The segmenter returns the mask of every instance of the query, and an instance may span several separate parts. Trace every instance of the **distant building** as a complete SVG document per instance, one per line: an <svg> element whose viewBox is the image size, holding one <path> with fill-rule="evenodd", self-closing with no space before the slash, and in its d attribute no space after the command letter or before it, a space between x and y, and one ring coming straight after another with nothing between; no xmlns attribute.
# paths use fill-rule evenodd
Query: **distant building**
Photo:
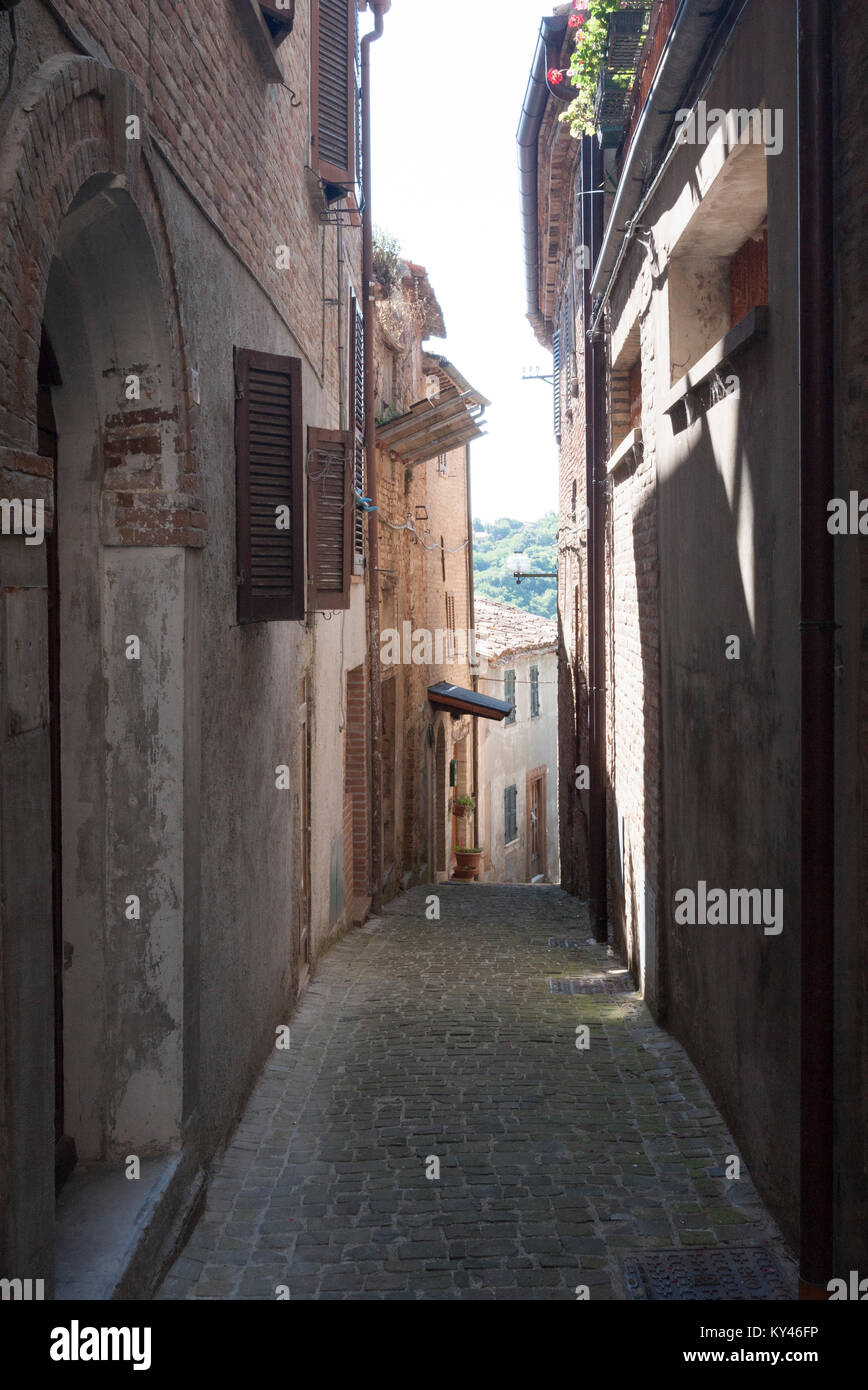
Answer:
<svg viewBox="0 0 868 1390"><path fill-rule="evenodd" d="M528 882L536 878L556 883L559 877L557 743L557 624L510 605L476 597L476 651L479 662L477 681L482 694L500 698L514 706L513 713L500 723L486 721L479 726L479 794L477 798L477 843L485 849L484 878L488 881Z"/></svg>
<svg viewBox="0 0 868 1390"><path fill-rule="evenodd" d="M476 795L477 719L503 718L507 710L492 710L476 697L470 660L474 626L469 464L469 446L480 434L486 401L445 357L423 349L425 338L446 336L441 311L423 267L402 260L394 288L377 302L374 344L377 422L376 491L379 552L368 578L377 595L380 647L378 746L373 755L380 779L382 846L374 849L382 867L374 872L386 900L413 883L449 878L470 821L453 815L453 804L460 795Z"/></svg>

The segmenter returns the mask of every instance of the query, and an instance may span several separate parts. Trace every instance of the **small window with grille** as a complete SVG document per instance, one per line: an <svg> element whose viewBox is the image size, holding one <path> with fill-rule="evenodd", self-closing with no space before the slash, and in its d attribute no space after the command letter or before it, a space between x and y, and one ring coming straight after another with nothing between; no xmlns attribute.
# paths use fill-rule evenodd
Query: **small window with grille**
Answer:
<svg viewBox="0 0 868 1390"><path fill-rule="evenodd" d="M518 839L517 810L517 785L511 785L504 790L504 837L506 845Z"/></svg>

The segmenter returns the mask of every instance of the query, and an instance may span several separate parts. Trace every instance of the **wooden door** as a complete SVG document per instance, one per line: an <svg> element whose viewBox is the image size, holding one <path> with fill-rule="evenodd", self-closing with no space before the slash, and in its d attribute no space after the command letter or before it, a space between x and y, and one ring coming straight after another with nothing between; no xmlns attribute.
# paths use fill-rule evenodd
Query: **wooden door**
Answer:
<svg viewBox="0 0 868 1390"><path fill-rule="evenodd" d="M546 778L546 769L539 769L528 775L527 788L527 808L528 880L546 873L546 800L545 796Z"/></svg>
<svg viewBox="0 0 868 1390"><path fill-rule="evenodd" d="M307 699L307 676L302 681L301 723L299 737L300 789L299 816L300 865L296 940L295 944L294 977L297 982L297 993L302 992L308 980L310 971L310 919L311 911L310 866L311 809L310 802L311 743L309 713Z"/></svg>
<svg viewBox="0 0 868 1390"><path fill-rule="evenodd" d="M58 541L58 441L50 388L61 384L57 363L47 337L43 331L37 379L38 452L54 462L54 519L52 529L45 535L48 602L48 660L50 765L53 981L55 1186L58 1191L77 1162L74 1140L65 1134L64 1099L62 873L60 666L60 587Z"/></svg>

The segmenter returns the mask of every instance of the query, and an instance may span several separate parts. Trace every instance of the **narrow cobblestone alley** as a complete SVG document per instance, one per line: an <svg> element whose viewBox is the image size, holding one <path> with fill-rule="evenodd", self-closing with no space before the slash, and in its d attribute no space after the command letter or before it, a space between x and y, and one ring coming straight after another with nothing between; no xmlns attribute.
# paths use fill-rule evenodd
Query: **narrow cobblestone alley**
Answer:
<svg viewBox="0 0 868 1390"><path fill-rule="evenodd" d="M291 1048L270 1060L228 1149L216 1166L201 1220L157 1297L269 1299L284 1284L294 1299L576 1298L576 1285L586 1285L592 1300L626 1297L620 1261L624 1251L655 1248L770 1245L792 1267L743 1167L740 1181L724 1180L724 1158L736 1150L684 1050L654 1025L618 963L592 940L575 901L554 887L459 886L439 885L441 921L425 920L426 888L413 889L390 905L383 916L345 938L323 961L291 1024ZM582 993L553 992L549 982L581 980ZM440 1157L440 1180L426 1178L426 1159ZM587 1024L591 1046L578 1051L576 1027Z"/></svg>

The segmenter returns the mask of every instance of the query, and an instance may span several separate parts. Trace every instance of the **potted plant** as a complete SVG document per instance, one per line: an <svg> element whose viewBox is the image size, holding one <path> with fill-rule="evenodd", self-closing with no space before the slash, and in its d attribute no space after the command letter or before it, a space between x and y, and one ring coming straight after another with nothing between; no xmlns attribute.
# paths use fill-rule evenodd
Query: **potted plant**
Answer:
<svg viewBox="0 0 868 1390"><path fill-rule="evenodd" d="M480 847L470 846L466 844L456 846L457 867L454 872L454 878L459 881L473 881L478 877L484 852ZM460 806L462 815L469 818L475 810L476 804L475 798L466 794L456 799L455 806Z"/></svg>
<svg viewBox="0 0 868 1390"><path fill-rule="evenodd" d="M475 809L476 803L474 797L468 794L464 794L453 799L453 814L458 818L463 818L471 814Z"/></svg>
<svg viewBox="0 0 868 1390"><path fill-rule="evenodd" d="M575 34L575 46L568 69L557 77L562 82L567 75L574 95L558 119L567 124L573 137L600 132L600 118L606 123L607 142L611 143L613 136L612 122L623 110L626 92L615 90L602 79L605 73L628 72L631 81L647 30L652 0L591 0L581 11L577 7L570 19L570 28ZM605 92L609 99L601 112L600 101Z"/></svg>

